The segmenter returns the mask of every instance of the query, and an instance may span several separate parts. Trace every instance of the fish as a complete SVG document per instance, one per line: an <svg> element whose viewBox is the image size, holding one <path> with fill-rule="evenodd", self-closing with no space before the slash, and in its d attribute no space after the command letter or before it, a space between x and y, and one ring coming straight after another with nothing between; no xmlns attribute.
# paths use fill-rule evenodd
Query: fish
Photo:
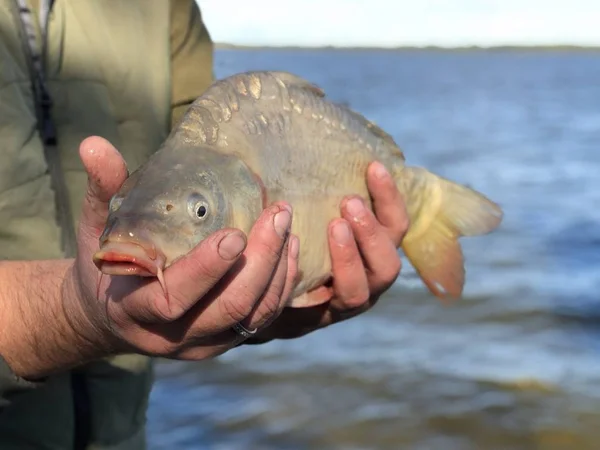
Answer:
<svg viewBox="0 0 600 450"><path fill-rule="evenodd" d="M465 265L460 238L488 234L500 226L504 212L499 205L474 189L435 174L423 167L408 165L403 152L390 134L355 110L329 100L321 87L293 72L258 70L237 73L216 81L195 100L158 148L144 163L131 173L110 201L108 218L93 260L102 274L156 277L164 284L163 271L213 233L225 227L233 227L248 233L262 211L274 202L287 201L294 211L291 231L300 241L297 282L287 307L309 307L323 301L307 294L331 280L332 269L327 230L330 221L340 216L340 203L346 195L360 195L372 211L373 205L367 186L366 170L375 160L384 165L392 176L405 204L410 225L399 247L432 295L444 302L461 298L465 283Z"/></svg>

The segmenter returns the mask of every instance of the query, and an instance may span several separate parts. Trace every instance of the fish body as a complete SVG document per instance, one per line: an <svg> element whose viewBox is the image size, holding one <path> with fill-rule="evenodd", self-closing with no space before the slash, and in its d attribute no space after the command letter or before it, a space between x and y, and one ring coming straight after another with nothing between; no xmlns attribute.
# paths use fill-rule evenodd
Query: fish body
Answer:
<svg viewBox="0 0 600 450"><path fill-rule="evenodd" d="M94 260L103 273L155 276L212 233L224 227L236 227L247 233L264 208L275 201L287 201L293 206L294 216L291 230L300 240L299 270L300 276L289 307L312 306L305 293L325 283L332 276L327 231L329 222L340 215L340 203L347 194L359 194L372 207L366 181L367 166L376 160L384 164L394 178L406 205L410 226L402 244L403 251L427 287L439 298L455 298L461 295L464 284L464 263L458 237L488 234L501 223L503 213L499 206L476 191L436 175L423 168L406 166L404 154L390 135L355 111L329 101L319 87L298 76L286 72L256 71L240 73L217 81L193 103L158 151L129 177L111 202L108 221Z"/></svg>

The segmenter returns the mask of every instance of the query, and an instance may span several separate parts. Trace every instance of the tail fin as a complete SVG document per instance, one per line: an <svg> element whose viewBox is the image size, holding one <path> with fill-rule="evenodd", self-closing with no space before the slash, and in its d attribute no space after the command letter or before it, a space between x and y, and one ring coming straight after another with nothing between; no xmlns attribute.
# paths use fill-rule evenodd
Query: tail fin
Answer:
<svg viewBox="0 0 600 450"><path fill-rule="evenodd" d="M465 271L462 250L458 240L462 236L473 236L487 234L499 226L504 216L501 208L481 194L469 188L438 176L424 169L415 167L404 167L398 174L397 182L401 192L404 196L411 223L410 228L402 244L402 249L422 280L431 292L439 298L444 300L460 297L462 293L465 279Z"/></svg>

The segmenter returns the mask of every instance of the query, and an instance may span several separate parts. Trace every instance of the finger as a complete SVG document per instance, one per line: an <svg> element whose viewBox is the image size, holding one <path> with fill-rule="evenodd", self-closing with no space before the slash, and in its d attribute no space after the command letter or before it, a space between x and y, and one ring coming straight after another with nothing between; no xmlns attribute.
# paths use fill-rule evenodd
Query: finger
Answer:
<svg viewBox="0 0 600 450"><path fill-rule="evenodd" d="M119 189L127 177L127 167L124 160L116 148L108 141L100 137L92 136L82 141L79 151L82 162L88 176L88 184L82 208L80 226L84 231L94 235L100 235L105 225L108 212L108 205L111 198Z"/></svg>
<svg viewBox="0 0 600 450"><path fill-rule="evenodd" d="M369 191L373 201L373 206L377 219L387 231L389 236L398 248L409 227L409 220L404 201L398 189L394 180L383 164L376 161L370 164L367 175L367 182Z"/></svg>
<svg viewBox="0 0 600 450"><path fill-rule="evenodd" d="M401 268L401 261L396 247L385 230L379 223L373 214L366 206L362 199L355 197L351 197L342 202L342 216L348 220L364 261L368 269L368 279L370 289L378 292L390 286L396 280Z"/></svg>
<svg viewBox="0 0 600 450"><path fill-rule="evenodd" d="M342 310L359 308L369 299L369 289L367 277L364 265L349 224L345 219L336 219L331 222L328 230L329 234L329 248L331 256L333 281L333 287L336 295L331 302L332 307Z"/></svg>
<svg viewBox="0 0 600 450"><path fill-rule="evenodd" d="M260 329L267 326L280 315L285 307L295 285L295 280L297 273L299 249L299 239L295 236L290 234L287 244L284 248L286 249L280 260L279 266L267 291L255 309L256 313L252 313L251 315L243 324L248 323L250 329ZM285 259L286 263L282 263Z"/></svg>
<svg viewBox="0 0 600 450"><path fill-rule="evenodd" d="M242 257L238 262L213 290L215 300L208 304L194 323L194 327L200 327L205 323L211 323L213 331L222 331L243 320L251 314L257 302L261 299L271 282L280 260L284 249L284 244L287 240L291 223L291 207L283 204L275 204L265 210L253 227L250 233L247 246Z"/></svg>
<svg viewBox="0 0 600 450"><path fill-rule="evenodd" d="M289 301L297 284L297 280L299 263L299 257L300 245L299 238L295 235L291 235L289 242L290 247L288 253L288 272L287 272L285 285L282 294L282 301L280 305L280 309L283 310Z"/></svg>
<svg viewBox="0 0 600 450"><path fill-rule="evenodd" d="M273 319L279 314L282 301L282 295L286 281L286 276L288 272L289 244L289 236L283 245L280 259L269 283L260 299L255 305L248 317L239 323L250 329L257 329L261 328L268 322Z"/></svg>
<svg viewBox="0 0 600 450"><path fill-rule="evenodd" d="M195 306L198 301L202 299L216 286L239 259L247 243L245 235L240 230L224 229L214 233L202 241L187 254L165 270L164 275L165 284L168 294L168 301L164 301L165 293L157 281L153 282L146 297L146 309L155 320L170 321L178 319Z"/></svg>

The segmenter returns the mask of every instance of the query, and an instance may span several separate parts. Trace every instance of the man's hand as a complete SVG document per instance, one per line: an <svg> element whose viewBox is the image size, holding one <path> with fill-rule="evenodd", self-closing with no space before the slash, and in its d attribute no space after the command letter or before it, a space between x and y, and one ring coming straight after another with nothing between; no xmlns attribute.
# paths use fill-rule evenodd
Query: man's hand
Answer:
<svg viewBox="0 0 600 450"><path fill-rule="evenodd" d="M0 262L0 352L17 375L28 378L36 378L62 371L103 356L132 352L182 359L202 359L221 354L246 339L231 328L239 324L250 330L260 327L280 314L291 293L297 269L298 241L289 233L292 217L291 207L283 203L271 206L264 211L247 237L239 230L223 229L206 239L184 257L165 270L164 276L169 292L168 303L158 280L131 276L104 276L99 288L99 272L92 260L92 254L98 249L100 236L108 215L108 202L127 177L127 168L119 152L104 139L93 137L85 140L80 147L80 154L89 177L88 189L83 206L78 236L78 255L75 260Z"/></svg>
<svg viewBox="0 0 600 450"><path fill-rule="evenodd" d="M316 289L309 294L321 298L326 297L331 300L314 307L300 308L285 308L282 314L268 327L244 343L251 344L261 343L274 339L288 339L298 337L340 321L353 317L370 309L378 299L395 281L401 269L401 260L397 251L408 228L409 222L403 201L394 181L382 164L375 162L370 165L367 176L368 187L373 201L375 215L366 207L363 200L358 197L348 197L341 204L342 218L332 221L329 228L329 246L332 259L333 278L330 284Z"/></svg>
<svg viewBox="0 0 600 450"><path fill-rule="evenodd" d="M247 329L259 328L280 313L293 288L293 280L297 271L298 238L289 234L292 216L291 206L282 203L274 205L265 210L252 229L247 239L241 231L233 229L221 229L202 242L188 254L165 270L164 277L169 293L167 300L158 280L131 276L103 277L99 298L96 298L98 271L92 262L92 254L98 247L98 240L106 220L109 200L126 178L126 166L118 152L106 141L99 138L90 138L81 144L81 157L90 177L89 189L84 202L79 237L79 253L74 274L74 283L84 303L76 301L70 305L71 309L80 306L87 323L73 325L87 329L93 328L97 331L89 340L99 340L99 345L111 344L111 351L132 351L181 359L202 359L220 354L239 343L241 337L231 328L240 322Z"/></svg>

